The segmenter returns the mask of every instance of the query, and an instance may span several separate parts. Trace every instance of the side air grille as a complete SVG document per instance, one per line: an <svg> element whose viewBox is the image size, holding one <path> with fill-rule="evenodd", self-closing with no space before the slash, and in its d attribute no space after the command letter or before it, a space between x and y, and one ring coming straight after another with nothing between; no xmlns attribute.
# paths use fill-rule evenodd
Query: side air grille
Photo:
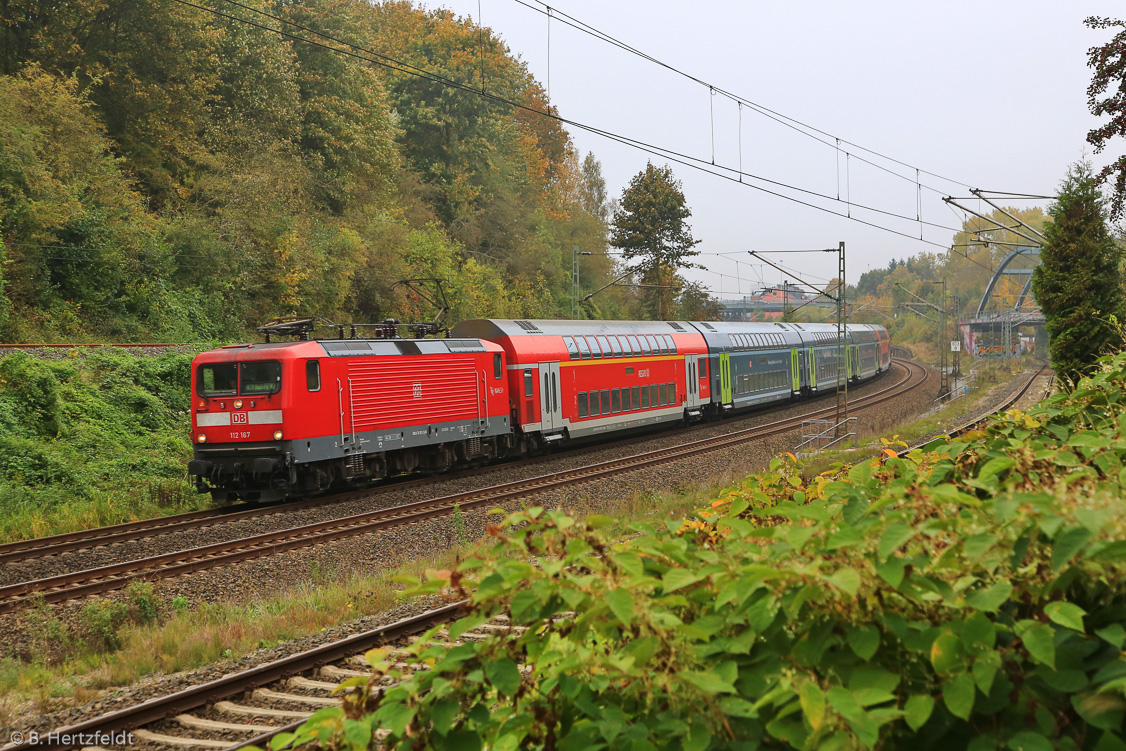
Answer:
<svg viewBox="0 0 1126 751"><path fill-rule="evenodd" d="M530 333L543 333L536 325L529 321L525 320L516 320L515 323L520 327L526 331Z"/></svg>

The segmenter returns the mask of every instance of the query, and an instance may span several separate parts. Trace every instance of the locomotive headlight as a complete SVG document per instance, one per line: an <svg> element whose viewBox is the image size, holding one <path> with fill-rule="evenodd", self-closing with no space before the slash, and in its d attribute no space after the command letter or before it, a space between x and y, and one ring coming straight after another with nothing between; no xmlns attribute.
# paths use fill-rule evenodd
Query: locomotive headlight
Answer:
<svg viewBox="0 0 1126 751"><path fill-rule="evenodd" d="M236 409L241 409L243 406L243 402L240 398L240 400L235 400L232 406Z"/></svg>
<svg viewBox="0 0 1126 751"><path fill-rule="evenodd" d="M205 443L207 439L206 435L202 433L201 433L197 435L197 442L200 443Z"/></svg>
<svg viewBox="0 0 1126 751"><path fill-rule="evenodd" d="M280 430L276 430L273 435L275 441L276 440L281 440L283 436L283 432Z"/></svg>

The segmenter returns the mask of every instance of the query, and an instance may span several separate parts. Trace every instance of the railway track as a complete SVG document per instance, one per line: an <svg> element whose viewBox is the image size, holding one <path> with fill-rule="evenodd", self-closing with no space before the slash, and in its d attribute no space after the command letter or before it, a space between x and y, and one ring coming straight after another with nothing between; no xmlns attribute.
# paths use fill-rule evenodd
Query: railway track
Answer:
<svg viewBox="0 0 1126 751"><path fill-rule="evenodd" d="M371 672L362 655L371 648L393 646L457 618L464 603L458 602L277 660L40 735L13 734L12 741L0 751L52 751L80 747L145 745L168 748L237 748L248 745L265 746L272 735L297 726L318 709L341 702L333 693L341 681ZM465 634L457 641L449 641L450 646L465 640L485 638L492 633L519 632L504 619L499 618Z"/></svg>
<svg viewBox="0 0 1126 751"><path fill-rule="evenodd" d="M1002 403L948 431L943 435L957 436L979 427L995 414L1009 409L1019 402L1031 389L1036 380L1048 370L1049 366L1047 362L1043 362L1038 370L1028 378L1021 388ZM922 448L933 440L935 436L931 436L906 448L898 453L901 457L913 450ZM1054 373L1048 380L1045 396L1050 393L1054 377Z"/></svg>
<svg viewBox="0 0 1126 751"><path fill-rule="evenodd" d="M49 536L0 544L0 564L9 563L56 555L96 547L120 543L234 522L286 513L364 497L473 476L514 466L511 462L490 465L479 469L444 474L440 476L393 480L361 490L271 505L241 504L225 508L209 509ZM634 437L568 449L568 455L579 456L627 444L638 439ZM528 466L555 458L558 454L520 460L520 465ZM825 413L824 408L805 418ZM701 424L696 429L706 428L711 424Z"/></svg>
<svg viewBox="0 0 1126 751"><path fill-rule="evenodd" d="M803 420L832 413L836 407L827 407L811 413L708 438L564 471L393 507L124 562L0 587L0 614L14 612L34 601L56 603L124 588L133 580L153 580L167 578L412 524L451 514L457 507L463 511L493 507L500 503L631 471L652 467L744 443L749 440L787 433L800 428ZM872 407L920 387L928 378L924 367L908 362L906 375L893 385L850 403L850 409L857 411Z"/></svg>

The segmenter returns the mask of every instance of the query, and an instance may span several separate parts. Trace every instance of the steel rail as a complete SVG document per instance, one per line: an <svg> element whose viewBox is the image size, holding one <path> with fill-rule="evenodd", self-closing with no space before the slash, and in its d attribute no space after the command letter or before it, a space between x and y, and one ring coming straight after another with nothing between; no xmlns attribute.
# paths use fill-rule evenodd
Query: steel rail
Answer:
<svg viewBox="0 0 1126 751"><path fill-rule="evenodd" d="M554 473L480 489L238 539L0 587L0 614L18 610L35 600L55 603L122 588L134 579L151 580L166 578L415 523L451 514L455 507L468 510L575 484L662 464L739 444L757 438L789 432L800 427L803 416L745 429L714 438L703 439L596 464L584 468ZM868 408L920 386L927 381L928 372L920 366L911 364L904 379L889 388L855 401L853 406L858 409ZM922 371L925 376L901 391L900 387L913 379L912 367ZM831 413L836 407L827 407L822 412Z"/></svg>
<svg viewBox="0 0 1126 751"><path fill-rule="evenodd" d="M1028 393L1036 379L1041 376L1049 366L1045 361L1041 366L1025 383L1016 393L991 409L967 421L945 433L939 434L954 437L975 429L998 413L1010 408ZM911 445L897 453L901 458L914 450L923 448L939 436L932 436L922 441Z"/></svg>
<svg viewBox="0 0 1126 751"><path fill-rule="evenodd" d="M204 705L209 704L348 657L387 643L424 632L436 625L452 620L459 615L466 602L461 601L286 657L173 693L61 728L39 737L39 743L33 744L25 738L24 742L0 747L0 751L60 751L74 747L74 743L59 743L60 739L128 731Z"/></svg>

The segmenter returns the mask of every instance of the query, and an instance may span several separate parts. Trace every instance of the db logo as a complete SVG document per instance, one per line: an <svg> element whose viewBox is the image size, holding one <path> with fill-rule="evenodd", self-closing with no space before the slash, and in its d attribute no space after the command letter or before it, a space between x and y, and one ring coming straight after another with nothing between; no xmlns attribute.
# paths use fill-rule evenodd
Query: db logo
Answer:
<svg viewBox="0 0 1126 751"><path fill-rule="evenodd" d="M422 384L417 382L413 384L413 398L418 399L422 398Z"/></svg>
<svg viewBox="0 0 1126 751"><path fill-rule="evenodd" d="M232 424L248 424L248 413L236 412L232 414Z"/></svg>

